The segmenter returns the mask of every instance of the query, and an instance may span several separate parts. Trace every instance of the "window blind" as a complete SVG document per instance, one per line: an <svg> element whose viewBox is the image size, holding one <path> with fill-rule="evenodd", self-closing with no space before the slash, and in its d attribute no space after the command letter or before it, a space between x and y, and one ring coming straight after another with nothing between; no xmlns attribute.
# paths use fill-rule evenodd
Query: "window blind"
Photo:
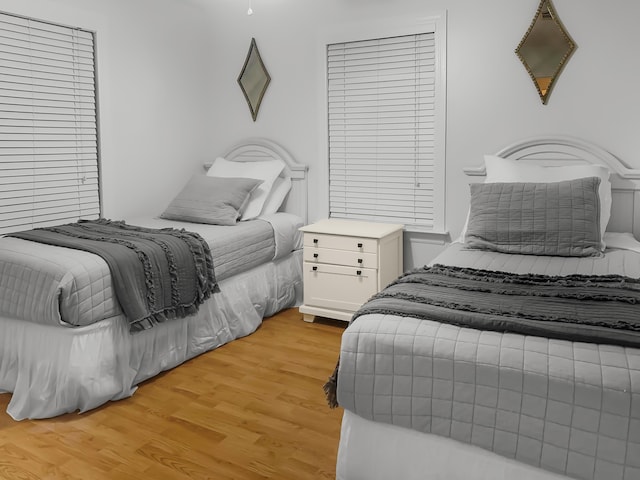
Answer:
<svg viewBox="0 0 640 480"><path fill-rule="evenodd" d="M438 167L436 157L436 46L434 33L419 34L332 44L327 45L329 160L329 205L331 217L386 221L426 227L434 227L434 208L442 208L436 204L434 193Z"/></svg>
<svg viewBox="0 0 640 480"><path fill-rule="evenodd" d="M26 18L0 13L0 233L69 222L100 216L100 208L94 41L93 32L61 26Z"/></svg>

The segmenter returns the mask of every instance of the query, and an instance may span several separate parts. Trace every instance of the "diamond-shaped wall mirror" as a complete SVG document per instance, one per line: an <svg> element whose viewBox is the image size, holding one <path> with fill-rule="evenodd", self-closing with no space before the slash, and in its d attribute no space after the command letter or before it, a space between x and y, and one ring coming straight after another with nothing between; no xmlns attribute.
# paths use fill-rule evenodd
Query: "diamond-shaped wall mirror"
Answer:
<svg viewBox="0 0 640 480"><path fill-rule="evenodd" d="M550 0L541 0L535 16L529 28L517 48L516 53L529 73L538 92L543 104L547 103L551 90L555 83L560 72L575 49L575 44L561 23L552 5Z"/></svg>
<svg viewBox="0 0 640 480"><path fill-rule="evenodd" d="M252 37L250 48L241 72L237 80L249 106L254 123L257 117L261 102L271 79L262 61L255 39Z"/></svg>

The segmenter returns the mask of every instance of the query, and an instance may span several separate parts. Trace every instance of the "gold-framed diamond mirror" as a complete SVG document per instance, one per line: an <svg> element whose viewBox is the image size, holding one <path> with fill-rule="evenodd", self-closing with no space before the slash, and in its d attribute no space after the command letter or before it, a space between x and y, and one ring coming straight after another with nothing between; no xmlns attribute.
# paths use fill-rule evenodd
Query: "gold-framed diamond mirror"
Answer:
<svg viewBox="0 0 640 480"><path fill-rule="evenodd" d="M541 0L539 6L530 26L515 51L531 77L543 104L547 103L551 91L561 71L575 49L576 45L560 21L552 5L551 0Z"/></svg>
<svg viewBox="0 0 640 480"><path fill-rule="evenodd" d="M271 80L270 76L266 69L262 60L254 37L252 38L249 50L242 70L237 80L249 106L254 123L257 117L261 102L268 86Z"/></svg>

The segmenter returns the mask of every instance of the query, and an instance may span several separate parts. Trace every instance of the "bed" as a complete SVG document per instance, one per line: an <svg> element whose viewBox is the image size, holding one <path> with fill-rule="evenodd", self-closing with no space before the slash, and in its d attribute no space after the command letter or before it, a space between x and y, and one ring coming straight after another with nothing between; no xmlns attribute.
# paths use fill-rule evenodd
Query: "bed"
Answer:
<svg viewBox="0 0 640 480"><path fill-rule="evenodd" d="M135 329L115 295L114 277L106 261L94 253L7 236L0 238L0 392L12 392L7 413L16 420L31 418L47 418L75 411L85 412L107 402L132 396L139 383L196 356L256 331L264 317L301 302L302 268L299 228L306 220L306 166L298 163L281 147L268 139L252 138L233 146L191 179L160 215L125 220L125 226L193 232L209 246L215 275L212 293L202 301L195 313ZM249 187L236 194L238 185ZM242 178L249 171L249 180Z"/></svg>
<svg viewBox="0 0 640 480"><path fill-rule="evenodd" d="M338 480L415 479L569 479L627 480L640 478L640 349L637 342L638 294L640 271L640 213L640 171L629 168L608 152L586 141L568 137L543 137L517 142L486 158L483 166L466 169L468 175L488 177L471 185L471 209L463 234L425 267L408 272L357 311L343 336L337 370L326 386L330 401L336 401L344 410L337 462ZM536 204L535 211L545 211L543 238L520 237L514 225L533 221L513 212L525 209L527 192L549 199L566 187L573 193L584 187L590 193L567 205L563 201ZM579 245L585 255L570 255L572 245L549 231L575 221L591 232L587 243ZM562 169L568 166L592 172L592 164L607 167L603 178L564 179ZM628 290L614 301L593 286L605 278ZM517 308L501 298L505 291L519 288L529 297ZM489 287L475 276L509 278L507 286ZM575 286L582 291L557 306L549 304ZM440 271L457 283L458 291L444 291ZM511 194L506 214L498 199L487 208L487 199L503 198L507 189ZM556 214L554 208L582 211L567 218ZM541 294L531 282L540 278L550 291ZM527 249L540 242L546 245L541 254ZM569 243L587 239L572 230ZM625 314L610 306L619 300ZM471 325L457 320L459 316L473 320ZM490 317L492 324L473 323ZM547 335L540 325L556 330ZM439 288L450 297L433 294ZM631 318L624 330L616 328Z"/></svg>

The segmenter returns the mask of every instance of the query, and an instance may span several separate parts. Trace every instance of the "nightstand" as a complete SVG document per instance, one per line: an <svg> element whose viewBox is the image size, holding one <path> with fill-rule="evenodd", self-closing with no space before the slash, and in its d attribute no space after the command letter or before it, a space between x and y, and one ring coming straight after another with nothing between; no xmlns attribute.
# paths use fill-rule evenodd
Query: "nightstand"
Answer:
<svg viewBox="0 0 640 480"><path fill-rule="evenodd" d="M303 259L304 303L299 308L305 321L312 322L316 315L340 320L349 321L353 313L372 296L398 277L403 271L403 225L334 219L327 219L300 228L304 236Z"/></svg>

